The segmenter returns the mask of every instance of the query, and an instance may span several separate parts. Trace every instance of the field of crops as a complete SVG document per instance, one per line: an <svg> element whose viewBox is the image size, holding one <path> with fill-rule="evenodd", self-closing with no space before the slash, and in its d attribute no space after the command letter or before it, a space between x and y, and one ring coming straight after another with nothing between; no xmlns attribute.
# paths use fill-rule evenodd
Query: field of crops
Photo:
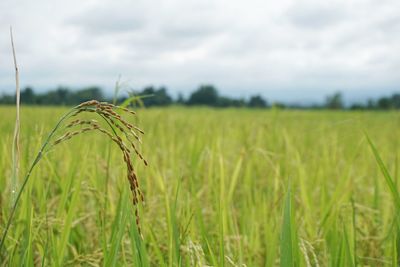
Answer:
<svg viewBox="0 0 400 267"><path fill-rule="evenodd" d="M396 184L399 176L400 114L393 112L347 112L188 108L173 107L162 109L141 109L129 120L145 131L140 149L150 165L146 167L136 156L132 158L145 199L140 206L140 223L143 239L139 236L135 222L135 214L123 158L117 146L100 134L87 132L54 147L35 168L20 201L3 249L1 266L253 266L386 266L396 265L399 250L400 228L395 216L398 193L391 181ZM21 112L21 172L19 185L45 138L67 108L25 108ZM13 107L1 107L0 134L0 234L4 231L11 205L12 143L15 118ZM370 137L389 172L385 177L365 135Z"/></svg>

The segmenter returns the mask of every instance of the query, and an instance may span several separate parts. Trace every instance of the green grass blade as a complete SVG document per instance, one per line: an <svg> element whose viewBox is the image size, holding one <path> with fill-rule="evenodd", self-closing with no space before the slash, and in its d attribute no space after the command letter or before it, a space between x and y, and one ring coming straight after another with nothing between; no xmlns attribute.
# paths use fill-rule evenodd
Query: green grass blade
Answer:
<svg viewBox="0 0 400 267"><path fill-rule="evenodd" d="M391 192L392 196L393 197L395 206L397 210L400 210L400 196L393 180L381 158L375 146L367 134L366 136L367 140L374 155L380 169Z"/></svg>
<svg viewBox="0 0 400 267"><path fill-rule="evenodd" d="M67 214L67 216L65 219L64 228L61 235L60 242L57 249L58 259L58 266L62 266L63 264L64 256L66 253L67 246L70 235L72 228L72 221L74 217L76 217L77 208L79 207L78 203L79 203L81 187L81 183L79 182L78 181L77 186L72 194L71 200Z"/></svg>
<svg viewBox="0 0 400 267"><path fill-rule="evenodd" d="M350 242L348 234L345 226L343 224L344 240L344 246L346 254L347 264L347 266L351 267L355 266L354 259L352 251L352 247L350 244Z"/></svg>
<svg viewBox="0 0 400 267"><path fill-rule="evenodd" d="M284 207L282 228L280 250L281 248L280 267L292 267L299 266L298 257L298 251L297 236L296 231L294 226L292 204L291 189L289 184L289 188L287 193L285 202Z"/></svg>
<svg viewBox="0 0 400 267"><path fill-rule="evenodd" d="M143 267L145 267L150 266L148 257L146 249L144 242L141 237L138 230L133 213L131 212L130 220L131 220L129 231L133 256L133 260L134 266Z"/></svg>
<svg viewBox="0 0 400 267"><path fill-rule="evenodd" d="M109 251L106 255L104 263L106 267L113 266L117 266L118 254L122 241L123 236L125 232L125 228L128 220L127 221L130 210L128 209L128 205L130 202L125 191L124 191L119 201L118 207L116 211L116 216L112 226L112 231Z"/></svg>

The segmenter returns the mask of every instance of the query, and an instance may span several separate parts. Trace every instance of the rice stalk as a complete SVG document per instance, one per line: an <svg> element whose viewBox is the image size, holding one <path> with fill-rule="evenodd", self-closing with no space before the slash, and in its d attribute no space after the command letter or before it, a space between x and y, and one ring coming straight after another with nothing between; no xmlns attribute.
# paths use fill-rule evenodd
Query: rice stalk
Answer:
<svg viewBox="0 0 400 267"><path fill-rule="evenodd" d="M114 105L102 102L101 103L95 100L91 100L83 103L73 108L60 118L56 125L45 140L42 146L24 178L23 182L17 194L7 221L7 223L0 242L0 252L1 254L10 227L19 201L33 170L45 154L53 147L74 137L89 131L96 131L104 135L118 145L123 157L127 170L127 178L129 183L132 196L132 200L135 210L136 223L140 235L140 220L137 206L140 201L144 202L144 197L139 187L138 178L132 163L131 151L120 136L117 133L115 129L119 125L118 130L124 134L130 145L134 147L135 154L147 164L147 163L129 138L130 129L140 129L131 124L121 117L122 116L113 110L125 110ZM110 128L111 132L102 127L96 120L75 119L75 117L84 112L96 113L105 121ZM143 130L139 130L140 134L144 134ZM80 130L74 128L81 126ZM59 133L62 129L65 133ZM73 121L66 121L73 118ZM133 112L128 112L133 115ZM56 137L57 133L60 136ZM123 126L117 124L121 123Z"/></svg>
<svg viewBox="0 0 400 267"><path fill-rule="evenodd" d="M13 55L13 59L15 70L16 94L16 117L13 141L12 155L13 161L13 171L11 185L11 206L16 202L16 196L20 165L19 159L20 149L19 137L20 129L20 95L19 76L19 72L16 57L15 47L13 38L12 27L10 27L10 33L11 43Z"/></svg>

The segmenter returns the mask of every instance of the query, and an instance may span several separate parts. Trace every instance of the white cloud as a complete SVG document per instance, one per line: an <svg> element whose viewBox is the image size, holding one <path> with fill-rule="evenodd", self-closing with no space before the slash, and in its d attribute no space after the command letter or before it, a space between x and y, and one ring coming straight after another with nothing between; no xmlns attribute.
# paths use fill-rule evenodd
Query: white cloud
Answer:
<svg viewBox="0 0 400 267"><path fill-rule="evenodd" d="M391 91L397 89L400 79L398 72L400 64L400 38L398 34L400 27L400 2L396 0L373 1L369 0L298 1L292 0L275 1L255 0L246 1L232 0L205 0L123 1L99 0L81 1L21 0L1 0L0 5L0 61L0 90L11 87L14 79L9 43L8 26L13 24L21 73L22 84L29 84L39 88L48 88L61 84L70 86L99 85L111 89L119 73L135 87L149 84L166 85L173 91L192 91L200 82L215 83L223 92L238 95L260 92L267 96L272 96L313 98L311 92L323 95L334 90L342 90L351 93L367 90Z"/></svg>

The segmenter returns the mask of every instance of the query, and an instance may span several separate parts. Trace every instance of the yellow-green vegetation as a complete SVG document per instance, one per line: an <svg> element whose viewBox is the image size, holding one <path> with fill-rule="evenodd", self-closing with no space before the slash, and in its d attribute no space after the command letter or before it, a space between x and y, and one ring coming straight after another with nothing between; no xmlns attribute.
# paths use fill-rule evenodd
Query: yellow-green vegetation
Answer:
<svg viewBox="0 0 400 267"><path fill-rule="evenodd" d="M145 197L145 203L140 205L140 224L143 237L138 234L129 183L126 177L126 165L118 147L102 135L89 131L54 147L35 168L19 203L2 251L0 266L293 266L396 266L397 262L400 234L397 215L400 206L397 188L399 173L400 114L393 112L317 112L271 110L187 108L174 107L162 109L141 109L130 121L145 131L140 150L149 163L147 167L137 158L133 158L141 189ZM42 108L26 107L21 109L21 164L19 185L45 139L67 108ZM1 107L0 134L0 235L4 230L11 208L12 146L15 117L14 107Z"/></svg>

